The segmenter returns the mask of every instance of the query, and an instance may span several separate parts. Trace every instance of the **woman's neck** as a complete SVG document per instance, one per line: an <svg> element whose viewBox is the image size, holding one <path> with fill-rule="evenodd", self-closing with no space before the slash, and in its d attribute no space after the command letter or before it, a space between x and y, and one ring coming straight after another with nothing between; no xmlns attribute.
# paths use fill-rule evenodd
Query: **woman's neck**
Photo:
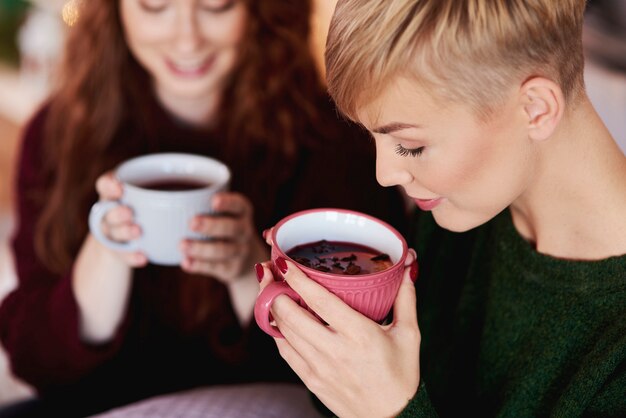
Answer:
<svg viewBox="0 0 626 418"><path fill-rule="evenodd" d="M626 158L614 141L590 103L586 96L578 106L565 115L559 127L552 137L538 144L538 169L530 186L510 207L515 227L524 238L534 243L538 252L562 258L573 259L596 260L626 254Z"/></svg>
<svg viewBox="0 0 626 418"><path fill-rule="evenodd" d="M217 93L208 97L190 98L183 98L167 94L162 94L157 90L156 94L159 102L163 108L175 118L184 124L198 128L208 128L214 125L217 116L219 104L219 96Z"/></svg>

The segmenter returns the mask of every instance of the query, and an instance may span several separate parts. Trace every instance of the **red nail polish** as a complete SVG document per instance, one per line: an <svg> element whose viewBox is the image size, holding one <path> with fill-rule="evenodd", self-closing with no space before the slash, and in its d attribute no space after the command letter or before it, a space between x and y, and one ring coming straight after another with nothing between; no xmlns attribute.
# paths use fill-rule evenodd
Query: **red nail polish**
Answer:
<svg viewBox="0 0 626 418"><path fill-rule="evenodd" d="M256 263L255 265L255 269L258 282L260 283L262 280L264 276L264 271L263 267L260 263Z"/></svg>
<svg viewBox="0 0 626 418"><path fill-rule="evenodd" d="M286 261L283 257L278 257L274 262L275 264L281 272L281 273L285 274L287 272L288 268Z"/></svg>
<svg viewBox="0 0 626 418"><path fill-rule="evenodd" d="M415 283L418 275L418 267L417 260L416 260L411 264L410 271L410 277L413 283Z"/></svg>

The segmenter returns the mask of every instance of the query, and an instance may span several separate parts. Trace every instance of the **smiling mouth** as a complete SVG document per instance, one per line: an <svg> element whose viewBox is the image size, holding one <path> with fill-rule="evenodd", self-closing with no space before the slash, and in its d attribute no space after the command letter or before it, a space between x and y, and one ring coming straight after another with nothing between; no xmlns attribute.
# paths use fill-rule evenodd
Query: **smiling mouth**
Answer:
<svg viewBox="0 0 626 418"><path fill-rule="evenodd" d="M187 60L178 60L166 59L166 65L175 75L186 78L197 78L205 75L211 68L215 60L215 55L203 59Z"/></svg>
<svg viewBox="0 0 626 418"><path fill-rule="evenodd" d="M436 207L441 203L443 199L442 198L430 199L416 199L415 197L414 201L419 208L424 211L428 211L432 210Z"/></svg>

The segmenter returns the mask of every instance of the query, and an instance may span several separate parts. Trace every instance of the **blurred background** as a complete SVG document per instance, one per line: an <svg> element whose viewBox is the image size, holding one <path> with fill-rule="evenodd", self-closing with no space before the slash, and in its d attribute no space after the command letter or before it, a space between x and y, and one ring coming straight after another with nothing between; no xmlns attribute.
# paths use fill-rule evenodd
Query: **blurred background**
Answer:
<svg viewBox="0 0 626 418"><path fill-rule="evenodd" d="M13 223L11 188L20 135L24 125L47 94L54 79L55 67L62 53L64 38L68 30L78 17L77 6L81 0L0 0L0 300L16 285L8 243ZM586 14L584 42L587 59L585 78L589 96L622 150L626 154L626 0L590 0ZM336 0L314 0L316 9L313 19L313 35L310 43L316 54L320 68L323 73L323 51L327 28ZM31 389L13 377L8 368L6 358L0 346L0 405L33 395Z"/></svg>

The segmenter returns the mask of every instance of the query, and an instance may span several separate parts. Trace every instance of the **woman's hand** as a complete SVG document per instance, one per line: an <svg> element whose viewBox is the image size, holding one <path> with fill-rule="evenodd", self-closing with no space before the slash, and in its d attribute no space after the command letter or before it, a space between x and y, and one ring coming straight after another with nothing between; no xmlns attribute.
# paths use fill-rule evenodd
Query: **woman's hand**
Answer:
<svg viewBox="0 0 626 418"><path fill-rule="evenodd" d="M113 338L125 314L131 288L132 268L144 266L149 262L142 252L123 252L112 250L98 242L90 233L81 248L73 268L72 286L80 313L80 332L82 340L96 344L106 343ZM116 207L106 214L102 223L103 232L112 240L127 241L138 238L141 234L139 227L134 223L132 211L127 207ZM122 186L111 171L99 177L96 182L96 188L101 200L119 200L123 193Z"/></svg>
<svg viewBox="0 0 626 418"><path fill-rule="evenodd" d="M225 283L229 283L238 279L244 274L250 274L251 266L259 260L266 259L269 252L256 233L253 220L253 208L249 200L240 193L224 192L214 195L212 202L212 209L216 215L204 215L196 216L192 221L190 226L193 231L209 237L208 241L196 240L184 240L181 244L181 250L184 256L181 266L185 271L192 273L198 273L212 276Z"/></svg>
<svg viewBox="0 0 626 418"><path fill-rule="evenodd" d="M102 231L108 238L114 241L124 242L136 239L141 236L141 230L139 226L134 223L134 216L132 210L126 206L119 206L112 209L104 216L102 224ZM98 192L100 200L117 200L121 199L123 192L123 186L115 177L114 173L111 171L100 176L96 182L96 191ZM118 258L131 267L140 267L145 266L148 262L147 258L141 251L131 252L124 252L112 250L102 245L101 247L116 254Z"/></svg>
<svg viewBox="0 0 626 418"><path fill-rule="evenodd" d="M277 297L271 309L276 324L285 338L275 340L281 355L309 388L323 403L337 415L343 417L388 417L397 415L416 393L420 379L419 358L420 334L417 323L415 288L411 276L416 276L415 254L412 250L394 306L394 321L388 325L379 325L351 308L336 296L309 278L292 263L287 261L287 271L284 275L286 281L328 325L324 325L309 312L286 296ZM273 279L269 266L264 262L262 288L268 285Z"/></svg>

